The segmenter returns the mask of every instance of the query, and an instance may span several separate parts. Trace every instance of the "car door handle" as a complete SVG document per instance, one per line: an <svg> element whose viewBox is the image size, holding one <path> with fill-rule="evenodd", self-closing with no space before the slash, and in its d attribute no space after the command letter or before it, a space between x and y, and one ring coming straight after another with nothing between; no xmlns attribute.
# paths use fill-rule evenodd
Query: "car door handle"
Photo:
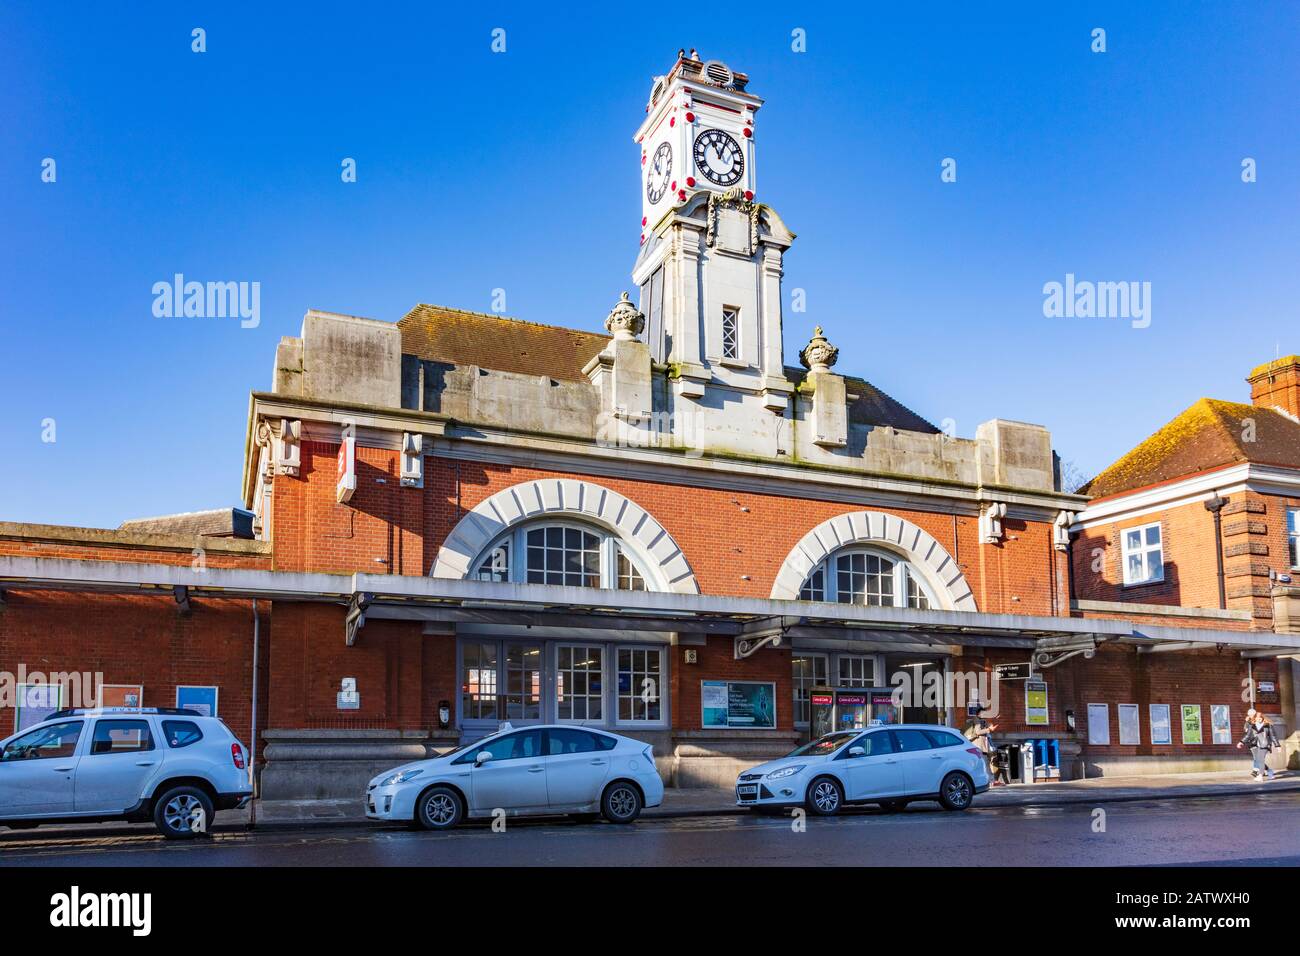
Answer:
<svg viewBox="0 0 1300 956"><path fill-rule="evenodd" d="M536 766L528 769L528 773L536 773L543 772L545 768L541 766Z"/></svg>
<svg viewBox="0 0 1300 956"><path fill-rule="evenodd" d="M143 767L147 767L155 765L155 761L138 761L135 766Z"/></svg>
<svg viewBox="0 0 1300 956"><path fill-rule="evenodd" d="M597 766L603 766L606 762L602 759L594 759L590 761L590 765Z"/></svg>
<svg viewBox="0 0 1300 956"><path fill-rule="evenodd" d="M943 759L943 756L939 754L930 755L930 759L935 760L939 760Z"/></svg>
<svg viewBox="0 0 1300 956"><path fill-rule="evenodd" d="M59 767L57 768L53 768L53 772L59 773L72 772L74 768L72 767Z"/></svg>
<svg viewBox="0 0 1300 956"><path fill-rule="evenodd" d="M897 759L890 759L885 761L884 762L884 763L889 764L894 764L898 762Z"/></svg>

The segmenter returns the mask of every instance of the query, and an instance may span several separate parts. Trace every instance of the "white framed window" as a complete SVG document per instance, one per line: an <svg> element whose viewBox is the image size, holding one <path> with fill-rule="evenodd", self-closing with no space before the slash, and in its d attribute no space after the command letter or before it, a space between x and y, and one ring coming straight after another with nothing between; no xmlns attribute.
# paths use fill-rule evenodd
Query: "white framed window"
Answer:
<svg viewBox="0 0 1300 956"><path fill-rule="evenodd" d="M600 529L575 522L550 522L525 525L507 532L485 549L474 564L473 578L488 581L544 584L626 590L653 590L641 565L616 537Z"/></svg>
<svg viewBox="0 0 1300 956"><path fill-rule="evenodd" d="M796 726L807 726L810 720L810 691L813 686L825 686L828 682L828 658L826 654L806 653L797 653L792 656L793 699L793 718Z"/></svg>
<svg viewBox="0 0 1300 956"><path fill-rule="evenodd" d="M666 671L664 647L629 647L619 646L616 652L617 702L616 723L620 725L662 723L664 719L663 696Z"/></svg>
<svg viewBox="0 0 1300 956"><path fill-rule="evenodd" d="M739 308L724 306L722 312L722 355L724 359L735 360L739 359Z"/></svg>
<svg viewBox="0 0 1300 956"><path fill-rule="evenodd" d="M1288 508L1287 513L1287 531L1289 562L1291 569L1300 569L1300 508Z"/></svg>
<svg viewBox="0 0 1300 956"><path fill-rule="evenodd" d="M1121 531L1122 551L1123 583L1127 586L1163 581L1162 540L1160 522L1144 525Z"/></svg>
<svg viewBox="0 0 1300 956"><path fill-rule="evenodd" d="M559 644L556 649L556 719L561 722L600 723L604 722L604 648L600 645L581 645Z"/></svg>
<svg viewBox="0 0 1300 956"><path fill-rule="evenodd" d="M818 564L809 575L800 592L801 600L820 601L871 606L929 609L936 606L929 588L919 573L907 562L884 552L868 549L854 548L835 553Z"/></svg>
<svg viewBox="0 0 1300 956"><path fill-rule="evenodd" d="M866 655L839 655L837 662L838 676L837 685L846 687L863 688L875 686L875 657Z"/></svg>

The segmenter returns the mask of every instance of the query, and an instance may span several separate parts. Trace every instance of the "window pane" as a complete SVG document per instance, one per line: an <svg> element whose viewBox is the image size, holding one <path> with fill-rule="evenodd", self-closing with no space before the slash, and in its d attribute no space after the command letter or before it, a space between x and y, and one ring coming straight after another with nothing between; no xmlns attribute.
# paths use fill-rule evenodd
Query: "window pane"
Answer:
<svg viewBox="0 0 1300 956"><path fill-rule="evenodd" d="M509 563L510 545L509 541L503 541L494 547L484 558L480 565L476 574L477 579L481 580L503 582L509 580Z"/></svg>
<svg viewBox="0 0 1300 956"><path fill-rule="evenodd" d="M657 649L634 649L620 648L618 654L618 718L622 721L658 721L662 719L662 678L661 671L662 651Z"/></svg>
<svg viewBox="0 0 1300 956"><path fill-rule="evenodd" d="M153 744L148 722L140 720L100 720L96 722L91 745L91 755L123 753L152 750Z"/></svg>
<svg viewBox="0 0 1300 956"><path fill-rule="evenodd" d="M465 643L462 647L462 713L464 718L470 720L499 720L498 703L498 673L497 644L493 642L479 643Z"/></svg>
<svg viewBox="0 0 1300 956"><path fill-rule="evenodd" d="M601 720L603 713L603 649L598 646L561 646L557 669L557 714L561 720Z"/></svg>
<svg viewBox="0 0 1300 956"><path fill-rule="evenodd" d="M1145 532L1147 546L1160 544L1160 526L1157 524L1147 528Z"/></svg>

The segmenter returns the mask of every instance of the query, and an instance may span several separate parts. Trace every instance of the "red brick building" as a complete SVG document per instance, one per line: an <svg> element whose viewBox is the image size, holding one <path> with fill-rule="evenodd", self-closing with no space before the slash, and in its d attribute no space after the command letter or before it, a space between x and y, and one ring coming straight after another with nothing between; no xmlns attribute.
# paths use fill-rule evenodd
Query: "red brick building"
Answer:
<svg viewBox="0 0 1300 956"><path fill-rule="evenodd" d="M784 364L782 261L796 239L775 210L753 196L759 101L740 72L683 59L654 83L637 139L645 198L642 240L632 274L640 304L624 296L605 318L606 335L421 304L395 323L309 310L300 335L280 341L271 390L251 394L241 509L219 523L182 515L107 531L0 525L0 670L91 671L117 694L131 687L144 704L174 705L188 689L219 690L220 712L240 735L258 741L264 797L355 796L370 773L512 722L565 721L594 724L654 742L664 775L676 784L729 783L737 769L829 727L905 719L963 724L972 706L994 714L1001 743L1029 743L1043 774L1199 766L1230 751L1212 740L1210 708L1227 703L1233 730L1241 723L1241 676L1270 668L1278 647L1300 649L1300 637L1259 634L1253 605L1171 607L1203 599L1201 576L1137 607L1080 572L1093 522L1087 497L1061 492L1048 430L1008 419L983 423L969 439L948 435L864 379L837 374L838 350L819 328L793 368ZM1128 743L1129 704L1203 707L1204 739L1198 743L1173 719L1169 744ZM1100 744L1101 703L1114 723L1112 744Z"/></svg>

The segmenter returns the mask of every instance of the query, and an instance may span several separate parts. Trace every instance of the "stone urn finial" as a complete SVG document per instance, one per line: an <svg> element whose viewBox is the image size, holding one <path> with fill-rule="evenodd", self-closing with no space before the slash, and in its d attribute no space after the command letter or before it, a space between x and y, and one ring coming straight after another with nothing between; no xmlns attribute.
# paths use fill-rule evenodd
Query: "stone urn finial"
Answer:
<svg viewBox="0 0 1300 956"><path fill-rule="evenodd" d="M604 323L604 327L618 340L636 340L645 328L645 316L630 301L628 292L624 291L619 301L610 312Z"/></svg>
<svg viewBox="0 0 1300 956"><path fill-rule="evenodd" d="M822 327L817 326L814 331L814 335L807 346L800 353L801 363L812 372L826 372L837 362L839 349L825 338Z"/></svg>

